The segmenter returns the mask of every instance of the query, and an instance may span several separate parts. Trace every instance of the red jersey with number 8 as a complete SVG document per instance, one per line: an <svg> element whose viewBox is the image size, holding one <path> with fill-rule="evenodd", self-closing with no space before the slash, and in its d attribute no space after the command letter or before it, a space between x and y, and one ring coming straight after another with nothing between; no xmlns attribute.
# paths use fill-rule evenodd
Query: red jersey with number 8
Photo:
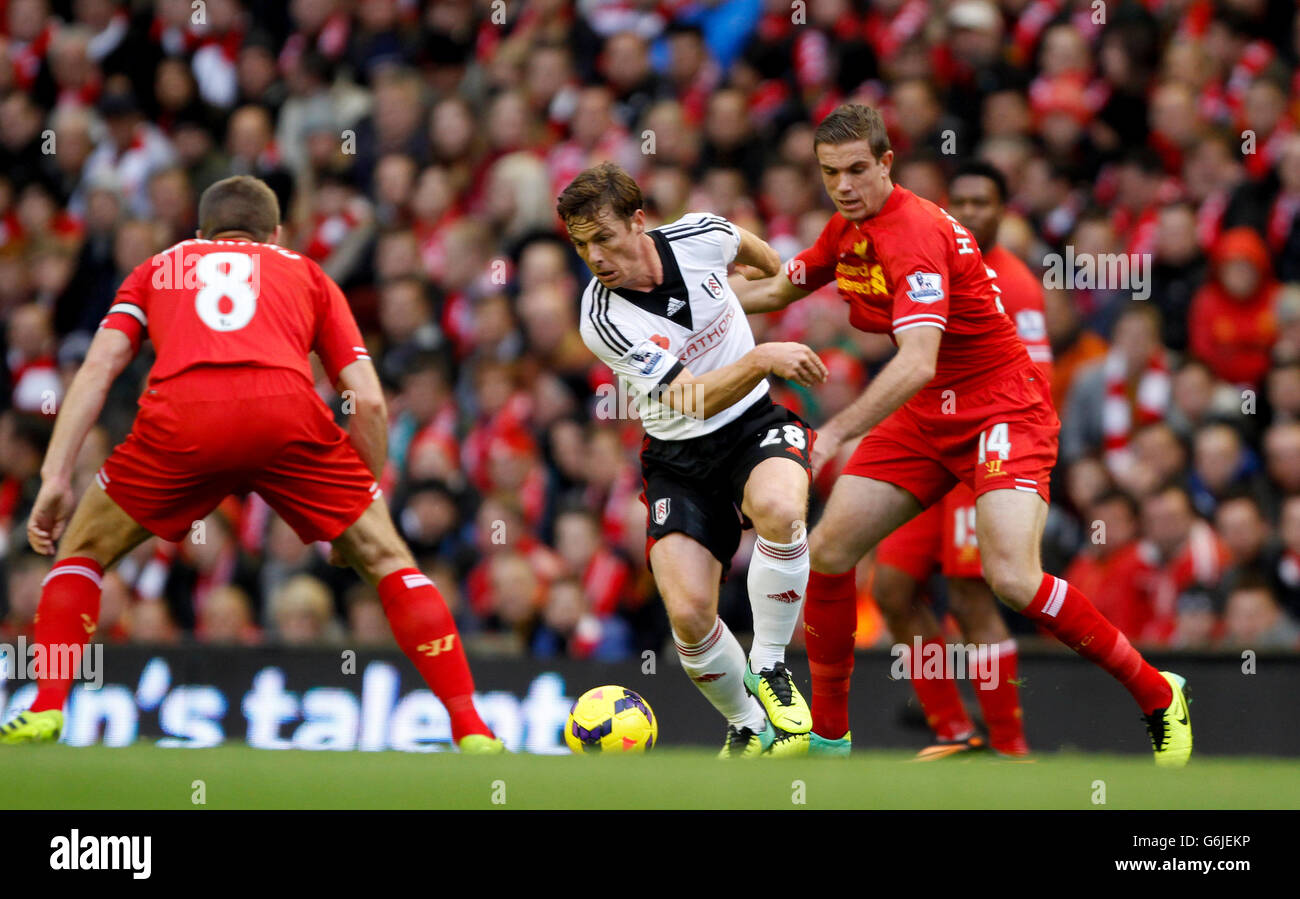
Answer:
<svg viewBox="0 0 1300 899"><path fill-rule="evenodd" d="M312 260L274 245L246 240L186 240L140 264L124 281L101 326L126 332L137 351L146 333L152 339L157 357L149 377L149 388L170 394L169 384L187 374L206 373L205 382L219 390L222 373L213 367L251 367L295 373L306 390L314 386L308 352L317 351L332 384L344 366L368 355L343 293ZM283 385L284 378L271 376L268 381Z"/></svg>
<svg viewBox="0 0 1300 899"><path fill-rule="evenodd" d="M369 357L343 293L313 261L276 246L248 241L195 239L178 244L138 266L124 282L100 327L125 332L137 352L146 333L153 341L157 356L130 435L112 452L95 481L136 523L166 540L179 541L229 494L257 491L305 542L335 539L382 494L375 478L314 388L309 352L316 350L333 385L346 365Z"/></svg>

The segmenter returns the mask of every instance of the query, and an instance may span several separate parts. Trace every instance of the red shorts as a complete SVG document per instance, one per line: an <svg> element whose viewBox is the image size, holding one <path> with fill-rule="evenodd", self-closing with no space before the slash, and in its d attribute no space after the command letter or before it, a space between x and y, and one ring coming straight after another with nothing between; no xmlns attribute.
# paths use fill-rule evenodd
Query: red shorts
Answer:
<svg viewBox="0 0 1300 899"><path fill-rule="evenodd" d="M182 391L145 391L131 434L112 453L95 478L111 499L141 526L165 540L179 541L229 494L255 491L290 525L305 543L336 539L381 494L374 478L317 394L299 387L289 394L249 395L267 379L245 377L244 371L222 378L221 399L175 398Z"/></svg>
<svg viewBox="0 0 1300 899"><path fill-rule="evenodd" d="M899 569L918 582L926 581L938 564L945 577L982 578L982 567L975 535L975 504L971 489L960 484L943 499L886 537L876 547L876 563Z"/></svg>
<svg viewBox="0 0 1300 899"><path fill-rule="evenodd" d="M867 477L895 484L911 493L927 509L959 483L969 486L977 497L996 488L1038 493L1046 502L1049 498L1049 477L1056 460L1060 424L1046 383L1036 366L1031 363L1010 373L1002 373L972 388L927 390L912 399L864 437L840 474Z"/></svg>

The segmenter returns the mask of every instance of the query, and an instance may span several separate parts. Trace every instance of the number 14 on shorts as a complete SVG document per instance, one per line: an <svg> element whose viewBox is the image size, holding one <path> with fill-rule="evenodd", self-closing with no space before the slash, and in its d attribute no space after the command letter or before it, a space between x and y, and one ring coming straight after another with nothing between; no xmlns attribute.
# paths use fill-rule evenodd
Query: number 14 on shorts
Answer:
<svg viewBox="0 0 1300 899"><path fill-rule="evenodd" d="M994 476L1001 473L1001 462L1009 458L1011 447L1008 430L1008 426L1005 422L996 424L980 433L978 452L978 462L986 467L986 476Z"/></svg>

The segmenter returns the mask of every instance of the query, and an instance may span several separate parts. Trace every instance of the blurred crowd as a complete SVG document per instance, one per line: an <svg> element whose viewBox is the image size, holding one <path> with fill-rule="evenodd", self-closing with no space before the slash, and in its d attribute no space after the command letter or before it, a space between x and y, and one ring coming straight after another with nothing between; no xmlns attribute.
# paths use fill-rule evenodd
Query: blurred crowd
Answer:
<svg viewBox="0 0 1300 899"><path fill-rule="evenodd" d="M653 225L705 209L766 237L785 259L812 243L831 214L812 149L812 128L841 101L865 102L882 109L896 150L895 181L942 203L947 172L964 157L982 156L1007 174L1010 196L999 240L1039 273L1052 253L1145 259L1143 284L1045 283L1046 323L1056 359L1053 390L1064 423L1044 563L1079 586L1135 642L1166 647L1300 649L1300 17L1292 0L667 0L293 0L285 5L218 0L2 0L0 14L0 295L6 365L0 367L0 531L5 568L0 640L29 632L48 562L25 549L24 527L56 408L120 282L133 268L194 231L199 193L232 173L263 177L281 198L286 245L313 258L345 289L390 396L390 462L382 484L401 530L455 612L465 638L484 651L616 660L662 646L669 629L646 567L637 421L606 416L611 375L581 344L576 303L587 276L554 216L555 197L583 167L613 159L639 178ZM304 546L258 497L232 497L179 544L149 541L105 578L99 640L385 645L392 641L375 591L326 561L328 546ZM752 324L759 339L803 340L825 356L832 379L813 393L778 383L774 394L817 425L850 401L893 349L887 338L854 332L833 287ZM150 359L148 347L116 385L78 464L79 489L129 428ZM745 630L744 542L723 590L724 615ZM869 559L860 572L863 645L887 639L871 612Z"/></svg>

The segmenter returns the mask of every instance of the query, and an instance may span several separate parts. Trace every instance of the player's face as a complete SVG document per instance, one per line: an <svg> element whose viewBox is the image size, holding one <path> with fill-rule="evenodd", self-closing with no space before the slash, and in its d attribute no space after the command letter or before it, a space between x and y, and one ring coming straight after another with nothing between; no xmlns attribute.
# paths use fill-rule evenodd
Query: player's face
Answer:
<svg viewBox="0 0 1300 899"><path fill-rule="evenodd" d="M965 227L972 233L982 250L987 251L996 241L997 230L1003 213L1003 206L999 200L996 186L990 178L973 175L965 175L954 179L949 188L948 211Z"/></svg>
<svg viewBox="0 0 1300 899"><path fill-rule="evenodd" d="M630 221L622 220L605 208L593 220L573 220L568 223L568 233L576 251L601 284L608 288L615 288L639 277L642 264L639 240L644 231L644 211L638 210Z"/></svg>
<svg viewBox="0 0 1300 899"><path fill-rule="evenodd" d="M879 160L875 158L867 141L862 140L839 144L819 144L816 151L826 191L843 217L850 221L861 221L879 212L891 190L890 170L894 155L892 150L886 151Z"/></svg>

